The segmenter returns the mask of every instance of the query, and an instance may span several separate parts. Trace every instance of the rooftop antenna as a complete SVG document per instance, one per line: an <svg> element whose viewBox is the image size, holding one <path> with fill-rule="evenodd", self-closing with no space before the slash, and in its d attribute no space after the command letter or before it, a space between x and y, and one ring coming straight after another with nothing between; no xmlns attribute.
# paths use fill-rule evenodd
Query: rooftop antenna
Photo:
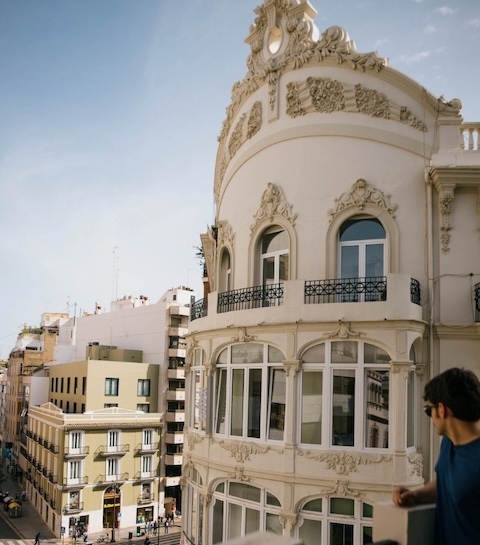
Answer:
<svg viewBox="0 0 480 545"><path fill-rule="evenodd" d="M112 301L116 301L118 298L118 267L119 257L117 254L118 246L114 246L113 253L113 258L112 281Z"/></svg>

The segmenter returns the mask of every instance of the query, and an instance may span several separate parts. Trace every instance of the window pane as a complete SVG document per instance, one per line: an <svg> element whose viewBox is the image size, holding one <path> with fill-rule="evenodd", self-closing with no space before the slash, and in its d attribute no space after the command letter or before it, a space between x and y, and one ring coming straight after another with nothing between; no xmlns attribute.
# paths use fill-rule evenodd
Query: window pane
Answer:
<svg viewBox="0 0 480 545"><path fill-rule="evenodd" d="M333 378L333 394L332 399L333 403L332 426L332 445L354 446L354 412L355 390L355 370L335 370Z"/></svg>
<svg viewBox="0 0 480 545"><path fill-rule="evenodd" d="M226 387L227 369L220 369L218 373L218 380L216 396L217 398L216 425L216 433L225 434L226 393Z"/></svg>
<svg viewBox="0 0 480 545"><path fill-rule="evenodd" d="M408 374L407 391L407 420L406 441L407 447L414 446L415 442L415 430L414 426L415 406L415 374L413 371Z"/></svg>
<svg viewBox="0 0 480 545"><path fill-rule="evenodd" d="M302 359L305 363L325 363L325 344L323 343L318 345L314 346L309 349L303 354Z"/></svg>
<svg viewBox="0 0 480 545"><path fill-rule="evenodd" d="M224 349L219 355L217 359L217 364L225 364L227 363L228 349Z"/></svg>
<svg viewBox="0 0 480 545"><path fill-rule="evenodd" d="M340 241L344 242L347 241L381 239L385 239L385 230L381 222L376 219L372 218L370 219L352 220L348 220L343 223L340 230Z"/></svg>
<svg viewBox="0 0 480 545"><path fill-rule="evenodd" d="M268 438L275 440L283 440L285 417L286 376L284 371L280 369L271 369L270 372L269 397L269 427Z"/></svg>
<svg viewBox="0 0 480 545"><path fill-rule="evenodd" d="M223 509L224 505L223 501L216 499L213 509L213 518L212 533L213 531L212 539L212 543L214 544L223 542Z"/></svg>
<svg viewBox="0 0 480 545"><path fill-rule="evenodd" d="M248 437L260 438L261 424L262 387L262 369L254 369L249 371L248 410Z"/></svg>
<svg viewBox="0 0 480 545"><path fill-rule="evenodd" d="M364 345L364 363L370 363L389 364L390 360L388 353L379 347L366 343Z"/></svg>
<svg viewBox="0 0 480 545"><path fill-rule="evenodd" d="M331 535L330 536L330 545L353 545L353 526L349 525L342 524L336 523L331 523L330 526Z"/></svg>
<svg viewBox="0 0 480 545"><path fill-rule="evenodd" d="M305 504L303 508L304 511L322 512L322 506L323 500L320 498L309 501Z"/></svg>
<svg viewBox="0 0 480 545"><path fill-rule="evenodd" d="M275 232L271 233L267 233L262 236L262 254L277 252L288 249L289 247L289 238L285 230Z"/></svg>
<svg viewBox="0 0 480 545"><path fill-rule="evenodd" d="M252 363L263 363L263 351L264 345L256 343L245 343L241 344L238 344L231 347L231 364Z"/></svg>
<svg viewBox="0 0 480 545"><path fill-rule="evenodd" d="M359 275L359 246L341 246L341 278L357 278Z"/></svg>
<svg viewBox="0 0 480 545"><path fill-rule="evenodd" d="M283 354L280 350L275 347L269 345L268 348L268 362L275 363L280 363L285 359Z"/></svg>
<svg viewBox="0 0 480 545"><path fill-rule="evenodd" d="M364 526L362 529L363 538L362 543L364 544L368 544L373 542L373 529L372 527Z"/></svg>
<svg viewBox="0 0 480 545"><path fill-rule="evenodd" d="M228 504L228 538L233 539L241 536L242 524L242 506L234 504Z"/></svg>
<svg viewBox="0 0 480 545"><path fill-rule="evenodd" d="M266 531L269 531L274 533L278 535L282 535L283 534L283 530L282 526L280 522L279 516L275 514L267 513L266 516Z"/></svg>
<svg viewBox="0 0 480 545"><path fill-rule="evenodd" d="M263 271L262 284L267 285L275 283L275 260L274 255L263 259Z"/></svg>
<svg viewBox="0 0 480 545"><path fill-rule="evenodd" d="M373 448L388 448L389 399L389 371L379 371L371 369L365 371L365 397L366 401L365 414L365 446Z"/></svg>
<svg viewBox="0 0 480 545"><path fill-rule="evenodd" d="M342 498L330 498L330 514L337 514L349 516L354 516L354 500Z"/></svg>
<svg viewBox="0 0 480 545"><path fill-rule="evenodd" d="M281 506L280 502L275 496L268 492L267 491L266 500L267 505L276 506L280 507Z"/></svg>
<svg viewBox="0 0 480 545"><path fill-rule="evenodd" d="M289 258L288 254L283 254L279 256L279 280L282 281L288 280L289 266Z"/></svg>
<svg viewBox="0 0 480 545"><path fill-rule="evenodd" d="M260 512L257 510L246 508L245 534L256 532L260 529Z"/></svg>
<svg viewBox="0 0 480 545"><path fill-rule="evenodd" d="M331 342L331 359L332 363L358 363L358 343L350 341L339 341L337 342Z"/></svg>
<svg viewBox="0 0 480 545"><path fill-rule="evenodd" d="M303 541L304 545L319 545L321 542L321 521L305 519L299 529L299 538Z"/></svg>
<svg viewBox="0 0 480 545"><path fill-rule="evenodd" d="M231 411L231 435L242 436L243 434L243 409L244 387L244 369L234 369L232 373L232 388Z"/></svg>
<svg viewBox="0 0 480 545"><path fill-rule="evenodd" d="M260 503L260 489L256 487L249 485L241 483L236 482L232 482L229 486L229 494L236 497Z"/></svg>
<svg viewBox="0 0 480 545"><path fill-rule="evenodd" d="M384 244L366 244L366 260L365 267L366 265L365 274L366 277L383 276L384 272L383 260L384 250Z"/></svg>
<svg viewBox="0 0 480 545"><path fill-rule="evenodd" d="M310 372L304 371L302 375L302 402L301 443L321 444L322 410L323 388L323 371L312 371Z"/></svg>
<svg viewBox="0 0 480 545"><path fill-rule="evenodd" d="M373 518L373 506L369 504L365 503L362 503L362 516L365 518Z"/></svg>

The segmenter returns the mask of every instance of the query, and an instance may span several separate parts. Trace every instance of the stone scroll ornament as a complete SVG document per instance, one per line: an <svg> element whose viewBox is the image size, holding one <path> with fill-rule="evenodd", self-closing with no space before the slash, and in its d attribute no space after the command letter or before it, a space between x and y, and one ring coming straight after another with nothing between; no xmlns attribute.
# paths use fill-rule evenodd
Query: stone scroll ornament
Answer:
<svg viewBox="0 0 480 545"><path fill-rule="evenodd" d="M292 212L292 206L286 200L282 189L277 185L273 183L268 183L266 189L263 193L261 199L260 206L254 217L254 222L251 226L251 232L255 228L258 223L266 219L273 221L274 216L281 216L289 221L294 227L297 215Z"/></svg>

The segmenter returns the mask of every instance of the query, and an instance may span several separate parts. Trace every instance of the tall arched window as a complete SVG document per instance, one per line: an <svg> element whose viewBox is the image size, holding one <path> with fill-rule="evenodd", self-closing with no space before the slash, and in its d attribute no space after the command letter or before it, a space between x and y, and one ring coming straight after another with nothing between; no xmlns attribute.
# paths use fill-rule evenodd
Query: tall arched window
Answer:
<svg viewBox="0 0 480 545"><path fill-rule="evenodd" d="M380 221L374 218L353 218L344 222L340 228L339 239L339 269L341 278L377 277L385 275L385 241L386 237L385 230Z"/></svg>
<svg viewBox="0 0 480 545"><path fill-rule="evenodd" d="M229 291L232 289L231 276L231 258L230 253L225 247L221 253L219 273L219 287L218 291L223 292Z"/></svg>
<svg viewBox="0 0 480 545"><path fill-rule="evenodd" d="M262 285L276 284L289 279L289 237L287 232L279 226L272 226L263 232L260 242L260 255L259 272Z"/></svg>

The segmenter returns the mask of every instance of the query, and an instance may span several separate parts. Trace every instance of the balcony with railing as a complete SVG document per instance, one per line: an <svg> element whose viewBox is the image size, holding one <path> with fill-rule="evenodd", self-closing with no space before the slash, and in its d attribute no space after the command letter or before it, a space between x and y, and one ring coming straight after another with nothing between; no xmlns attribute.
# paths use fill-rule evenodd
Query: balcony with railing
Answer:
<svg viewBox="0 0 480 545"><path fill-rule="evenodd" d="M135 454L139 455L140 454L151 453L155 452L159 450L159 443L157 442L147 444L145 443L140 443L136 446L134 450Z"/></svg>
<svg viewBox="0 0 480 545"><path fill-rule="evenodd" d="M73 503L68 503L64 506L62 510L65 515L70 514L80 513L83 509L83 502L71 502Z"/></svg>
<svg viewBox="0 0 480 545"><path fill-rule="evenodd" d="M152 470L150 471L139 471L135 473L134 478L135 481L153 481L158 475L157 471L156 470Z"/></svg>
<svg viewBox="0 0 480 545"><path fill-rule="evenodd" d="M129 480L129 473L125 471L125 473L109 475L98 475L94 482L95 485L110 485L113 483L120 484L125 482Z"/></svg>
<svg viewBox="0 0 480 545"><path fill-rule="evenodd" d="M88 483L88 479L87 475L82 477L70 478L64 478L63 481L63 487L64 489L77 487L83 487L87 485Z"/></svg>
<svg viewBox="0 0 480 545"><path fill-rule="evenodd" d="M144 493L137 497L137 504L146 504L153 503L155 500L155 495L152 493Z"/></svg>
<svg viewBox="0 0 480 545"><path fill-rule="evenodd" d="M130 451L130 447L129 443L124 445L116 445L112 446L102 445L95 450L95 455L98 456L108 457L109 456L123 456Z"/></svg>
<svg viewBox="0 0 480 545"><path fill-rule="evenodd" d="M216 313L211 313L201 317L203 324L210 324L214 327L248 326L254 323L266 323L270 320L290 322L295 321L328 321L341 317L345 320L365 320L366 315L370 321L390 319L405 320L424 320L421 304L421 291L419 281L404 273L373 277L342 278L311 280L292 280L268 286L257 286L224 292L213 292L208 295L210 309L216 309ZM193 311L191 320L199 319ZM358 303L368 303L368 310L364 305ZM274 306L275 312L271 313Z"/></svg>
<svg viewBox="0 0 480 545"><path fill-rule="evenodd" d="M471 122L467 122L460 125L461 143L461 149L465 151L476 151L480 150L480 123Z"/></svg>
<svg viewBox="0 0 480 545"><path fill-rule="evenodd" d="M72 447L66 446L64 449L64 456L67 458L82 458L86 457L89 453L89 446L76 447Z"/></svg>

